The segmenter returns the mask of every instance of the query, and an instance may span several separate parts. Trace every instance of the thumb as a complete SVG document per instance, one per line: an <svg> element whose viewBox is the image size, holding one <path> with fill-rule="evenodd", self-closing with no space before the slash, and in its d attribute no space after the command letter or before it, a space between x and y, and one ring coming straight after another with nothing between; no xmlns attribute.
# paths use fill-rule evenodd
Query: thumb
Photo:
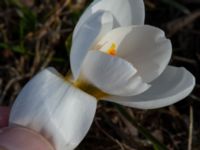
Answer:
<svg viewBox="0 0 200 150"><path fill-rule="evenodd" d="M25 128L19 127L8 127L10 128L5 128L1 130L0 131L0 149L11 150L54 150L54 149L47 141L47 140L37 133L31 130Z"/></svg>

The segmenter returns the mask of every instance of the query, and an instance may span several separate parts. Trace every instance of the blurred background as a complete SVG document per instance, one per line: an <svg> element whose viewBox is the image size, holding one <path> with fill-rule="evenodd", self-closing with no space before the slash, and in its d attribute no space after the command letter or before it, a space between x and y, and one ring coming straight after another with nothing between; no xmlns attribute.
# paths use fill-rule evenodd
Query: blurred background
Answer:
<svg viewBox="0 0 200 150"><path fill-rule="evenodd" d="M173 56L170 64L177 66L184 66L194 74L197 79L197 83L193 93L184 100L172 106L160 109L152 110L140 110L122 107L106 102L99 103L95 120L87 136L76 150L171 150L200 150L200 56L200 0L145 0L146 10L146 23L160 28L164 30L168 38L170 38L173 44ZM31 77L40 70L48 66L53 66L65 75L69 69L69 57L71 42L72 32L80 16L84 10L91 2L91 0L0 0L0 105L5 106L11 106L20 90Z"/></svg>

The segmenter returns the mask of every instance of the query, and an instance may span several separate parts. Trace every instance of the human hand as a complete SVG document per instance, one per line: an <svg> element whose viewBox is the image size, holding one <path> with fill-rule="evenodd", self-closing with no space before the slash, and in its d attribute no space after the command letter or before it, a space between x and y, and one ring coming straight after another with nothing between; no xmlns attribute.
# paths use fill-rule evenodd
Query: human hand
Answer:
<svg viewBox="0 0 200 150"><path fill-rule="evenodd" d="M8 121L10 110L8 107L0 107L0 150L54 150L54 148L49 144L47 140L37 133L31 130L21 127L18 126L14 127L7 127L8 125Z"/></svg>

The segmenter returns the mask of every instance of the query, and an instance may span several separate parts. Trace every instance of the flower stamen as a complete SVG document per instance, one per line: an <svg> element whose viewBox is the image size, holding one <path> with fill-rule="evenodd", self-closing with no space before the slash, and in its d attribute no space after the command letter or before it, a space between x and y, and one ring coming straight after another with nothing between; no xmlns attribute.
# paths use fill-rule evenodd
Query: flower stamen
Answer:
<svg viewBox="0 0 200 150"><path fill-rule="evenodd" d="M111 46L107 51L107 53L113 56L115 56L117 53L116 48L116 44L114 43L113 42Z"/></svg>
<svg viewBox="0 0 200 150"><path fill-rule="evenodd" d="M117 55L117 49L116 51L117 47L117 46L115 42L109 43L111 42L106 42L103 44L95 46L97 47L95 48L101 51L110 55L115 56Z"/></svg>

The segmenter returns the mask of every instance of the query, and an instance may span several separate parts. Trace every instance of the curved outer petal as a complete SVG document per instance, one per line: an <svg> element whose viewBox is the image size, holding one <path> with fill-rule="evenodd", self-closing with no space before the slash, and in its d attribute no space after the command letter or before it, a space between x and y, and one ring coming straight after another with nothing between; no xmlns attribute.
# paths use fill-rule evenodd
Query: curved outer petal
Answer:
<svg viewBox="0 0 200 150"><path fill-rule="evenodd" d="M96 104L97 102L95 98L75 88L61 78L55 70L50 69L46 69L41 72L37 75L26 85L17 98L12 108L9 123L11 125L15 124L27 127L32 129L40 133L50 141L54 146L57 150L71 150L75 148L81 141L84 138L90 127L94 117L96 109Z"/></svg>
<svg viewBox="0 0 200 150"><path fill-rule="evenodd" d="M95 86L97 87L108 94L126 96L130 96L138 94L147 90L150 86L142 81L141 77L137 75L137 71L131 64L124 60L120 58L111 56L99 51L90 51L87 56L84 62L81 72L83 76L84 77Z"/></svg>
<svg viewBox="0 0 200 150"><path fill-rule="evenodd" d="M138 70L138 74L142 77L144 81L148 83L152 81L158 77L164 70L169 62L172 52L172 48L170 40L166 39L164 32L158 28L147 25L143 25L145 26L134 26L117 28L106 34L98 44L98 45L102 45L107 42L107 43L114 42L117 44L117 48L118 52L117 55L127 60L134 65L134 67Z"/></svg>
<svg viewBox="0 0 200 150"><path fill-rule="evenodd" d="M106 98L107 100L121 104L127 106L143 109L151 109L158 108L170 105L177 102L181 100L190 94L193 89L195 85L195 79L193 75L188 71L184 68L180 68L169 66L168 66L162 75L154 81L152 83L152 87L147 91L139 95L132 97L114 97Z"/></svg>
<svg viewBox="0 0 200 150"><path fill-rule="evenodd" d="M80 28L89 17L100 10L104 11L108 11L114 16L116 23L115 22L115 27L123 26L136 25L140 25L144 24L145 12L144 8L144 4L143 0L94 0L91 4L86 10L79 20L79 21L76 26L74 32L74 37L80 29Z"/></svg>
<svg viewBox="0 0 200 150"><path fill-rule="evenodd" d="M89 49L91 49L93 45L97 44L96 43L102 36L113 28L113 19L112 15L108 12L105 12L99 11L89 18L88 18L80 28L80 29L76 35L73 39L73 41L70 56L71 69L74 77L76 80L79 74L81 65Z"/></svg>

